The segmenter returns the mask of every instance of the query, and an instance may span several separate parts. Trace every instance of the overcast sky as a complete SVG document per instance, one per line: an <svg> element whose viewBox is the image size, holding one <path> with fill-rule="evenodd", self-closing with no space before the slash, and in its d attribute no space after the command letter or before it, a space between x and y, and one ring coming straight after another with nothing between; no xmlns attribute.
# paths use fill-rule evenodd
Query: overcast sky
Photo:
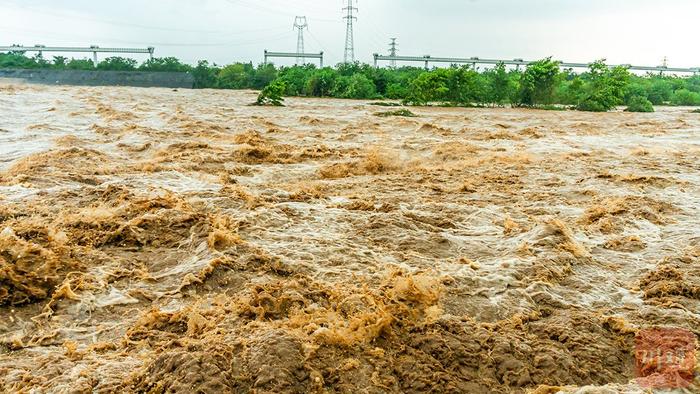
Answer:
<svg viewBox="0 0 700 394"><path fill-rule="evenodd" d="M462 57L538 59L547 56L570 62L586 62L605 57L611 63L659 66L666 55L670 66L685 67L700 66L700 0L358 0L358 20L355 26L355 47L357 60L371 63L372 53L387 53L390 36L398 38L399 54ZM222 65L237 61L262 62L263 49L294 52L296 48L296 35L292 27L295 15L307 15L310 30L305 33L307 52L326 51L327 65L342 61L346 26L342 18L343 0L118 0L0 0L0 44L100 46L156 46L156 56L175 56L190 64L204 58ZM143 55L133 55L143 61Z"/></svg>

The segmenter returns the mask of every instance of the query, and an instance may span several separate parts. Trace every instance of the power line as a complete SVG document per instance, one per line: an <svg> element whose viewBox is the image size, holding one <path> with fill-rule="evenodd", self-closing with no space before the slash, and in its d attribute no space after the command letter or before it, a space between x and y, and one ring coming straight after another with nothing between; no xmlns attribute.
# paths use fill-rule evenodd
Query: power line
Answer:
<svg viewBox="0 0 700 394"><path fill-rule="evenodd" d="M346 34L344 56L344 63L354 63L355 59L354 44L354 37L353 22L358 18L354 16L354 12L359 12L357 8L352 5L354 4L353 0L347 0L347 6L342 9L348 13L344 17L347 23L346 28Z"/></svg>
<svg viewBox="0 0 700 394"><path fill-rule="evenodd" d="M280 28L267 28L235 31L219 30L207 30L187 29L161 26L145 25L128 22L124 22L81 15L63 13L41 9L11 2L12 6L18 9L29 11L35 14L42 14L72 21L79 20L103 24L129 27L139 29L172 32L208 34L220 34L233 35L254 33L277 30L283 30Z"/></svg>
<svg viewBox="0 0 700 394"><path fill-rule="evenodd" d="M11 2L12 6L38 14L42 14L69 20L81 20L103 24L115 25L148 30L193 33L210 34L245 34L250 32L248 31L237 32L206 30L198 30L157 26L132 23L111 20L74 14L70 15L69 14L46 10Z"/></svg>
<svg viewBox="0 0 700 394"><path fill-rule="evenodd" d="M318 38L314 35L312 31L308 31L309 34L312 38L319 46L324 52L329 54L334 57L337 57L337 53L332 50L327 49L327 47L322 44Z"/></svg>
<svg viewBox="0 0 700 394"><path fill-rule="evenodd" d="M270 13L279 15L290 16L295 16L295 14L277 9L265 7L256 3L251 3L247 1L241 0L224 0L232 5L238 5L254 10L264 13ZM327 19L319 18L315 18L311 17L314 21L325 22L335 22L337 21Z"/></svg>
<svg viewBox="0 0 700 394"><path fill-rule="evenodd" d="M279 34L272 36L257 38L253 40L240 41L217 43L154 43L153 45L159 46L172 47L210 47L233 46L238 46L256 44L268 42L273 41L280 41L283 39L287 39L293 36L293 33L286 33L282 34Z"/></svg>
<svg viewBox="0 0 700 394"><path fill-rule="evenodd" d="M275 34L270 36L258 37L253 40L219 42L213 43L193 42L189 43L175 42L150 42L128 40L100 37L88 36L68 35L60 33L56 34L40 30L13 28L6 28L0 27L0 31L16 32L17 31L26 32L30 34L39 34L35 37L43 37L47 34L51 34L55 36L64 37L70 37L74 39L79 39L83 40L90 39L92 40L97 39L104 42L109 42L125 44L146 45L165 47L217 47L239 45L247 45L253 43L258 43L269 42L273 40L290 38L294 34L288 32Z"/></svg>
<svg viewBox="0 0 700 394"><path fill-rule="evenodd" d="M13 32L21 32L35 34L42 39L48 36L55 38L59 37L65 39L85 41L98 41L119 43L128 44L144 44L166 46L171 46L175 45L184 46L217 46L228 45L231 43L215 43L211 44L199 43L186 44L176 43L166 43L141 40L137 41L111 37L97 36L90 34L73 34L62 32L58 32L34 29L21 28L13 26L7 27L0 27L0 31ZM288 33L282 33L285 28L276 28L272 29L259 30L260 32L267 31L276 35L283 34L287 37Z"/></svg>

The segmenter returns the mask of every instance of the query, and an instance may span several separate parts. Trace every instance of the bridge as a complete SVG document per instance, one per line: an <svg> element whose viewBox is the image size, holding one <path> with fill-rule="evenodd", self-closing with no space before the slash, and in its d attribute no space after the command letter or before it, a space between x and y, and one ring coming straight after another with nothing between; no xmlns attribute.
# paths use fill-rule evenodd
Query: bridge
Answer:
<svg viewBox="0 0 700 394"><path fill-rule="evenodd" d="M320 59L320 68L324 68L324 52L316 53L301 53L279 52L270 52L266 49L264 52L264 64L267 64L269 58L296 58L298 59L303 58Z"/></svg>
<svg viewBox="0 0 700 394"><path fill-rule="evenodd" d="M29 46L13 45L11 46L0 46L0 52L9 52L13 51L18 52L36 52L40 53L47 52L89 53L93 53L93 60L96 65L97 63L97 53L111 53L134 54L149 54L151 59L153 59L155 49L154 47L142 48L104 48L94 45L87 48L83 47L49 47L42 45Z"/></svg>
<svg viewBox="0 0 700 394"><path fill-rule="evenodd" d="M466 64L471 64L475 67L479 64L497 65L501 63L508 66L527 66L534 62L521 59L506 60L496 59L482 59L477 57L465 58L437 57L433 57L429 55L419 56L395 56L381 55L374 53L374 67L378 67L379 61L388 61L419 62L424 63L426 70L431 63ZM682 73L690 73L695 74L700 73L700 67L692 68L680 68L660 66L637 66L626 64L618 65L633 71L638 71ZM567 69L569 68L574 69L588 68L591 63L578 63L560 62L560 67ZM614 64L608 67L616 67Z"/></svg>

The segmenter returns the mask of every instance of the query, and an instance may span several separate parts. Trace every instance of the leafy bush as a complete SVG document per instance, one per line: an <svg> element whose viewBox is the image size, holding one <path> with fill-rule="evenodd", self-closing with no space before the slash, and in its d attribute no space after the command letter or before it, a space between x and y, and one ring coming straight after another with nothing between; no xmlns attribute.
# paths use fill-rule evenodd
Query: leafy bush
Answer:
<svg viewBox="0 0 700 394"><path fill-rule="evenodd" d="M520 79L520 88L517 103L522 106L531 106L552 104L554 100L554 92L560 75L559 62L553 61L550 57L530 64L527 69L522 75Z"/></svg>
<svg viewBox="0 0 700 394"><path fill-rule="evenodd" d="M262 89L268 85L277 78L278 73L276 69L273 64L261 64L255 69L249 69L250 76L249 80L251 85L250 87L254 89Z"/></svg>
<svg viewBox="0 0 700 394"><path fill-rule="evenodd" d="M71 70L92 70L96 67L95 66L92 60L86 59L72 59L66 64L65 68Z"/></svg>
<svg viewBox="0 0 700 394"><path fill-rule="evenodd" d="M252 64L234 63L223 68L219 71L218 78L218 86L222 88L231 89L241 89L250 88L252 82L250 76L253 68Z"/></svg>
<svg viewBox="0 0 700 394"><path fill-rule="evenodd" d="M673 85L671 81L665 78L653 78L649 80L649 83L646 88L648 100L652 102L652 104L657 105L661 105L670 101L673 94Z"/></svg>
<svg viewBox="0 0 700 394"><path fill-rule="evenodd" d="M200 89L205 88L211 88L218 87L218 77L220 70L216 65L210 66L208 62L204 60L198 62L198 65L191 71L195 81L193 86Z"/></svg>
<svg viewBox="0 0 700 394"><path fill-rule="evenodd" d="M369 105L388 107L396 107L401 106L401 104L392 102L373 102Z"/></svg>
<svg viewBox="0 0 700 394"><path fill-rule="evenodd" d="M654 112L654 108L652 102L645 97L641 96L634 96L629 100L627 109L624 111L631 112Z"/></svg>
<svg viewBox="0 0 700 394"><path fill-rule="evenodd" d="M554 111L564 111L571 110L575 109L575 107L553 104L549 104L545 105L540 105L535 108L539 110Z"/></svg>
<svg viewBox="0 0 700 394"><path fill-rule="evenodd" d="M376 90L375 86L369 78L363 74L355 74L351 76L342 78L347 78L347 82L343 90L339 96L343 98L362 99L370 99L376 97Z"/></svg>
<svg viewBox="0 0 700 394"><path fill-rule="evenodd" d="M517 91L517 72L508 73L504 64L502 63L497 65L494 69L485 71L484 74L486 81L482 81L482 83L485 87L486 93L484 98L486 102L497 105L504 105L512 101Z"/></svg>
<svg viewBox="0 0 700 394"><path fill-rule="evenodd" d="M180 60L174 57L166 57L162 58L156 58L150 59L143 63L139 68L139 70L147 71L166 72L188 72L192 70L191 66L181 63Z"/></svg>
<svg viewBox="0 0 700 394"><path fill-rule="evenodd" d="M439 69L427 72L421 74L411 82L408 94L404 99L404 104L419 105L426 105L431 102L438 101L445 101L449 88L447 87L448 79L447 71L443 69Z"/></svg>
<svg viewBox="0 0 700 394"><path fill-rule="evenodd" d="M311 95L317 97L324 97L329 96L332 92L338 77L337 73L332 68L324 68L319 70L315 70L308 81L306 91Z"/></svg>
<svg viewBox="0 0 700 394"><path fill-rule="evenodd" d="M583 75L584 84L582 88L582 93L577 108L582 111L601 112L608 111L623 103L626 89L629 82L629 73L627 69L622 67L617 67L611 69L601 60L590 65L588 73Z"/></svg>
<svg viewBox="0 0 700 394"><path fill-rule="evenodd" d="M278 75L278 79L284 82L286 87L286 95L291 96L303 96L307 95L307 88L309 84L308 81L312 73L315 69L315 67L305 66L294 66L292 67L281 68Z"/></svg>
<svg viewBox="0 0 700 394"><path fill-rule="evenodd" d="M259 95L256 102L253 104L263 106L263 105L274 106L284 106L282 102L284 101L283 96L286 90L286 87L284 82L278 80L272 83L263 89Z"/></svg>
<svg viewBox="0 0 700 394"><path fill-rule="evenodd" d="M10 52L5 54L0 54L0 68L10 68L33 69L39 67L34 58L29 58L24 55L24 53L18 52Z"/></svg>
<svg viewBox="0 0 700 394"><path fill-rule="evenodd" d="M136 70L137 64L136 60L128 58L120 57L109 57L104 60L98 63L96 67L99 70L124 71L132 71Z"/></svg>
<svg viewBox="0 0 700 394"><path fill-rule="evenodd" d="M672 105L685 106L696 106L700 105L700 93L693 92L686 89L679 89L672 94L671 101Z"/></svg>
<svg viewBox="0 0 700 394"><path fill-rule="evenodd" d="M382 112L375 113L375 116L384 117L391 117L395 116L402 117L415 117L419 116L415 114L409 110L405 109L401 109L401 110Z"/></svg>

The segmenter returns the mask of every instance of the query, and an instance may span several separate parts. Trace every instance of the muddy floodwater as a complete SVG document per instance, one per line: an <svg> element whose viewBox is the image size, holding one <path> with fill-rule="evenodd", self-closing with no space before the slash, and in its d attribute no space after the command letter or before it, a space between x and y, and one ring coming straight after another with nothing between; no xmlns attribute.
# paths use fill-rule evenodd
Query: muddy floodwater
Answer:
<svg viewBox="0 0 700 394"><path fill-rule="evenodd" d="M291 98L285 108L252 107L255 92L118 88L87 88L5 85L0 87L0 392L52 393L133 392L164 393L417 393L421 392L478 393L642 393L635 364L635 336L653 327L669 327L700 336L700 115L687 108L661 108L654 114L592 113L512 109L412 108L418 117L380 117L375 114L393 109L356 101ZM685 391L700 390L698 380Z"/></svg>

